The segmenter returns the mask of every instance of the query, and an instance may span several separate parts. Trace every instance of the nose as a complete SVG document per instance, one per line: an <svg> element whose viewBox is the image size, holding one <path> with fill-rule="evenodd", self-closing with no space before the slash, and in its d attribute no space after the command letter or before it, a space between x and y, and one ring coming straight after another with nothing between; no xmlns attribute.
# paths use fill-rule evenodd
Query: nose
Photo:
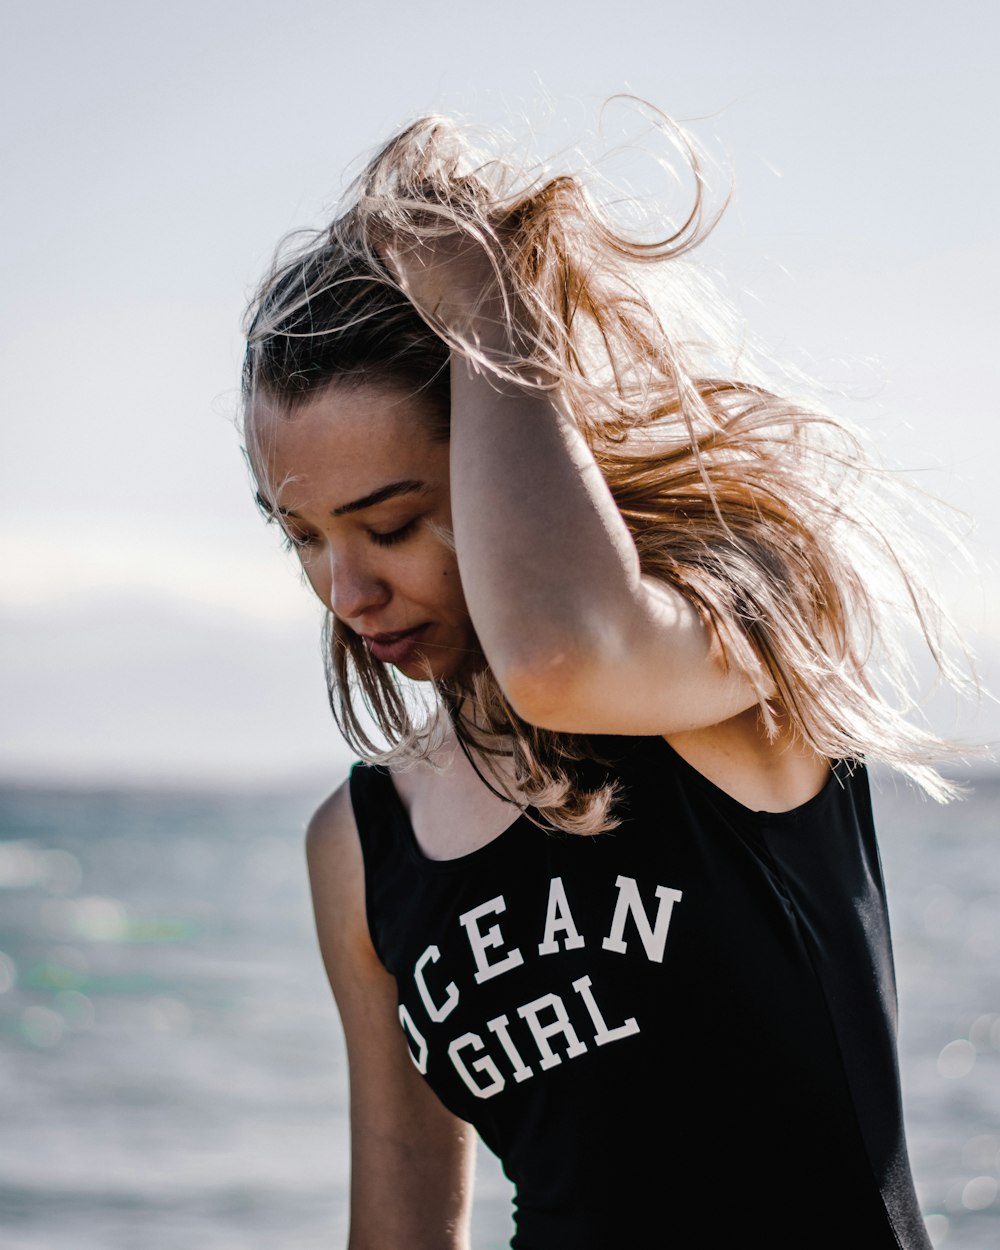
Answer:
<svg viewBox="0 0 1000 1250"><path fill-rule="evenodd" d="M335 616L348 623L359 621L365 614L385 605L391 596L391 591L387 584L367 562L354 556L343 554L335 555L331 553L328 565L326 594L321 596Z"/></svg>

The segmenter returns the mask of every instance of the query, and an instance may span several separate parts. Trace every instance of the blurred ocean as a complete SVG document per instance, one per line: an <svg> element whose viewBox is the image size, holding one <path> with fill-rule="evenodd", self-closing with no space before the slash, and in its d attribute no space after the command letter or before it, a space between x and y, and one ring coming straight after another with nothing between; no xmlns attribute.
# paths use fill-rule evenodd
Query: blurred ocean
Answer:
<svg viewBox="0 0 1000 1250"><path fill-rule="evenodd" d="M304 823L320 795L261 796L123 791L55 791L10 787L0 791L0 1070L3 1104L0 1134L0 1247L11 1250L324 1250L345 1245L347 1164L346 1075L339 1026L315 946L302 846ZM979 777L972 798L944 810L884 783L876 801L892 912L901 1005L901 1057L911 1158L933 1242L950 1250L997 1250L1000 1231L1000 776ZM475 1250L500 1250L511 1237L510 1189L494 1160L481 1157L474 1235ZM719 1157L720 1198L724 1198L727 1158ZM761 1210L758 1239L767 1246L766 1210Z"/></svg>

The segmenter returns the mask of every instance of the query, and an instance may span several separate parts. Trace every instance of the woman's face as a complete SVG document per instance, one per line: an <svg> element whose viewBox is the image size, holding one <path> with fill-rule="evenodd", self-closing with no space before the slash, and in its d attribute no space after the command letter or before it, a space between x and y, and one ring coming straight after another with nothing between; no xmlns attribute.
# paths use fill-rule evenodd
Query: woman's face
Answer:
<svg viewBox="0 0 1000 1250"><path fill-rule="evenodd" d="M413 678L446 678L480 654L462 591L456 557L434 528L451 531L449 445L429 437L432 419L424 401L403 391L373 386L355 387L333 384L288 414L264 401L256 404L250 418L260 466L263 504L279 517L315 593L343 624L363 638L372 655Z"/></svg>

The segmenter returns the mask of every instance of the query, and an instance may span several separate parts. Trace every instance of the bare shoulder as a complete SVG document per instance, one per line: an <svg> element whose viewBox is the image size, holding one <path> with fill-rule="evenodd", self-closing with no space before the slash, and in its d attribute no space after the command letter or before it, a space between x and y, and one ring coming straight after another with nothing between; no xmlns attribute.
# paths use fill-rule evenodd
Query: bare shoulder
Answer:
<svg viewBox="0 0 1000 1250"><path fill-rule="evenodd" d="M318 938L322 955L333 988L339 999L347 981L379 965L369 934L366 914L364 864L359 834L351 800L349 781L345 780L318 808L308 824L306 835L306 856Z"/></svg>
<svg viewBox="0 0 1000 1250"><path fill-rule="evenodd" d="M360 858L360 846L356 822L351 801L349 780L345 780L319 806L308 823L306 834L306 849L310 870L315 866L328 868Z"/></svg>
<svg viewBox="0 0 1000 1250"><path fill-rule="evenodd" d="M331 901L342 896L342 901L349 901L359 880L363 888L363 865L359 835L350 796L349 781L345 780L319 807L310 819L306 833L306 852L311 882L314 890L320 889Z"/></svg>

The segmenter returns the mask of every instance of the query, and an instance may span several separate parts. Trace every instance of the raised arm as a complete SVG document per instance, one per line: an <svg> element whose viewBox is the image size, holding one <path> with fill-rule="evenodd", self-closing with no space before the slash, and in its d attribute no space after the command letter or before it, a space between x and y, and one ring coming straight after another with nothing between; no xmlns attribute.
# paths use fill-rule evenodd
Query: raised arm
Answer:
<svg viewBox="0 0 1000 1250"><path fill-rule="evenodd" d="M396 984L377 959L368 934L364 901L364 868L346 782L316 813L307 833L307 855L320 949L343 1024L350 1072L351 1167L351 1216L349 1250L468 1250L475 1136L469 1125L449 1114L420 1076L411 1060L397 1018Z"/></svg>
<svg viewBox="0 0 1000 1250"><path fill-rule="evenodd" d="M675 734L717 724L755 705L758 696L746 675L725 666L718 641L683 594L659 581L642 576L634 543L585 440L557 391L498 378L453 350L451 364L451 483L454 532L464 594L480 641L496 677L517 711L531 723L557 731L623 734ZM406 292L424 313L460 341L475 343L487 359L506 361L525 354L511 338L521 331L484 252L474 244L449 239L389 253Z"/></svg>
<svg viewBox="0 0 1000 1250"><path fill-rule="evenodd" d="M458 556L467 603L487 657L514 707L530 722L554 730L626 734L674 734L724 721L757 702L752 686L739 672L726 670L717 643L687 599L668 585L642 576L634 543L583 437L555 393L496 383L455 355L452 366L452 508Z"/></svg>

